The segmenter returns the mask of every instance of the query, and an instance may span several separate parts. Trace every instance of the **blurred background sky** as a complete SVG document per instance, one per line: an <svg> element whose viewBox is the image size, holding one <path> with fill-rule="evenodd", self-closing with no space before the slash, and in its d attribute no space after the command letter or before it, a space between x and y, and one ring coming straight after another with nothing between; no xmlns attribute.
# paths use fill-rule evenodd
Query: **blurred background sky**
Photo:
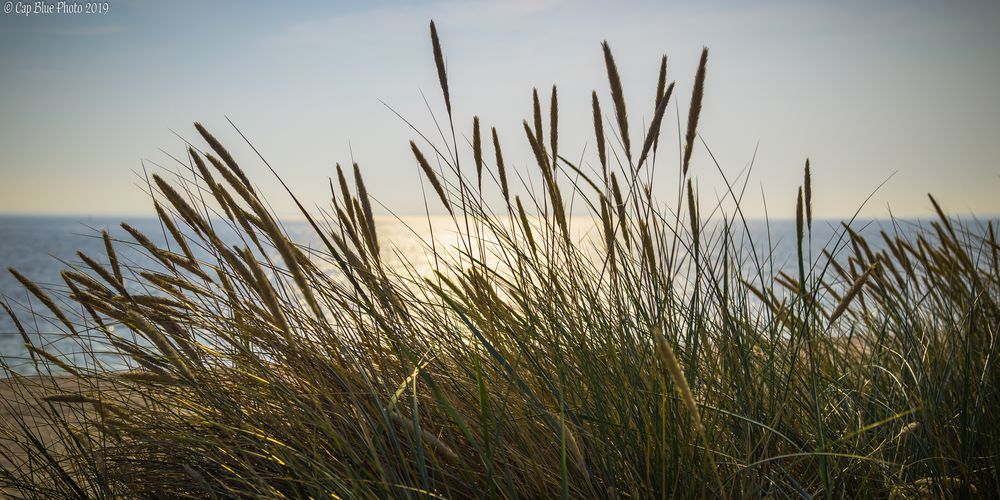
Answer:
<svg viewBox="0 0 1000 500"><path fill-rule="evenodd" d="M610 41L626 88L634 143L641 144L643 124L651 118L659 55L669 55L669 78L678 84L663 136L655 191L668 196L675 191L678 121L683 125L700 47L710 47L706 98L700 131L727 176L737 177L759 147L748 190L747 215L763 216L762 191L771 217L791 217L804 158L812 158L817 217L848 217L883 180L896 173L864 209L867 216L924 215L932 210L925 193L932 192L952 212L992 215L1000 209L1000 2L633 2L533 0L502 2L416 1L314 2L149 2L110 0L108 14L0 15L0 213L136 215L152 212L136 171L175 167L167 154L184 157L182 137L199 142L191 123L199 120L224 141L281 214L294 212L272 177L225 120L227 115L243 130L302 200L323 205L330 199L326 182L336 162L360 162L371 194L398 214L423 211L418 172L407 143L415 134L378 100L384 101L432 137L437 136L421 91L436 114L444 115L428 34L428 21L435 18L444 45L460 142L470 135L473 113L498 130L511 164L534 171L520 122L530 115L532 86L547 94L554 83L560 91L560 153L575 159L588 146L587 162L595 164L589 95L596 88L609 118L612 110L599 42ZM700 142L692 166L706 204L722 193L721 176Z"/></svg>

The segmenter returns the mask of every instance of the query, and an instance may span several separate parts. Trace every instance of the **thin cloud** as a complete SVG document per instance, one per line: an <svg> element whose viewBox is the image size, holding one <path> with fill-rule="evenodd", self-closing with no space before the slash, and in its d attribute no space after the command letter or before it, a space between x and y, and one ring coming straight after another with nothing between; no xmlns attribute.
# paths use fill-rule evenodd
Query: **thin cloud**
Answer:
<svg viewBox="0 0 1000 500"><path fill-rule="evenodd" d="M566 0L516 0L498 3L485 1L463 2L446 0L418 6L410 5L400 5L392 7L379 7L291 24L281 32L269 38L272 43L292 45L326 45L354 39L358 36L375 37L424 24L432 17L440 23L453 26L480 25L485 22L493 23L513 21L553 10L566 3Z"/></svg>
<svg viewBox="0 0 1000 500"><path fill-rule="evenodd" d="M42 33L50 35L91 37L92 36L105 36L125 31L124 27L117 25L103 25L101 26L85 26L62 28L46 28L38 31Z"/></svg>

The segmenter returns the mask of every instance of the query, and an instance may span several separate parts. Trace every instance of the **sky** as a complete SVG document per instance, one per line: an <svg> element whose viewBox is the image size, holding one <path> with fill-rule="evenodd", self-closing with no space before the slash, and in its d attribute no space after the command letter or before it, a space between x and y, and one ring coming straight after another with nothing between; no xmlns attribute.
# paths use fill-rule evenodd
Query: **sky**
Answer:
<svg viewBox="0 0 1000 500"><path fill-rule="evenodd" d="M710 48L704 106L691 170L705 206L724 194L723 177L747 181L746 216L792 217L805 158L812 159L815 217L848 217L861 207L864 216L923 216L931 213L928 191L953 213L1000 214L1000 24L1000 2L899 1L859 2L717 2L520 0L506 1L169 2L109 1L104 14L0 14L0 213L119 215L152 214L142 172L177 171L173 157L184 158L184 139L203 145L191 123L201 121L224 142L279 214L293 214L294 207L272 175L226 120L235 122L307 206L326 206L335 163L359 162L379 213L423 213L420 173L407 144L418 136L396 112L430 137L439 137L431 115L444 119L427 24L434 18L441 36L450 79L456 130L469 166L472 115L498 130L509 168L536 171L520 122L531 115L531 88L559 88L561 151L591 170L596 162L589 93L597 90L612 130L611 102L600 42L609 41L624 82L634 143L641 144L644 125L651 119L659 57L669 55L668 78L677 88L665 125L653 190L666 200L676 192L678 125L683 128L700 50ZM17 12L34 4L3 1ZM496 199L497 189L489 185L487 199Z"/></svg>

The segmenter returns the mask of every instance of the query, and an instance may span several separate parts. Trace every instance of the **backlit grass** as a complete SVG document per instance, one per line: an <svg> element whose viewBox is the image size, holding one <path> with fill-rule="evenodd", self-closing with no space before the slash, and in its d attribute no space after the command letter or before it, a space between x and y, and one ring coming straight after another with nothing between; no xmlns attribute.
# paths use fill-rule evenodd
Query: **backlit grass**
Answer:
<svg viewBox="0 0 1000 500"><path fill-rule="evenodd" d="M658 133L667 108L676 104L663 60L650 124L640 131L631 123L611 48L603 46L611 92L610 104L593 95L594 148L583 166L559 155L557 91L546 102L535 93L534 115L504 137L529 144L536 163L529 174L504 163L498 131L453 117L442 51L432 24L433 45L446 111L441 142L417 137L411 145L428 201L444 208L460 236L455 247L432 246L434 272L417 272L417 264L389 266L360 168L337 169L326 211L302 211L322 245L311 249L293 243L234 157L199 124L200 143L188 150L186 182L153 175L156 209L170 243L161 247L130 226L128 242L106 238L106 255L85 256L63 274L66 289L46 289L17 274L33 297L34 313L50 319L95 362L72 366L21 331L41 378L15 376L7 406L27 400L35 413L0 420L0 484L11 494L35 497L243 496L270 497L846 497L996 496L1000 491L1000 434L993 420L1000 406L996 369L1000 252L993 223L951 218L937 206L939 218L917 229L889 223L880 241L867 241L848 221L820 251L813 251L812 189L808 166L797 200L797 258L789 269L772 268L768 242L755 240L740 208L742 186L732 184L718 203L699 196L689 159L702 151L696 131L709 58L705 50L694 80L684 136L678 145ZM653 169L677 171L677 195L664 203L649 187ZM132 370L111 370L95 361L106 350L121 354ZM126 247L155 259L156 265L141 267L118 255ZM487 205L485 190L500 193L500 205ZM539 179L540 190L524 187L526 176ZM236 231L240 245L219 235Z"/></svg>

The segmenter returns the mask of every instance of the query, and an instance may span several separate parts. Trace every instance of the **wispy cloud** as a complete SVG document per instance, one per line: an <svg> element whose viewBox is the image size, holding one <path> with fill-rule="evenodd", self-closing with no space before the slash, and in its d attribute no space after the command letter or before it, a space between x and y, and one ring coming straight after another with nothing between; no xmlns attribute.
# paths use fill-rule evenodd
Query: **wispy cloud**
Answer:
<svg viewBox="0 0 1000 500"><path fill-rule="evenodd" d="M292 24L267 39L281 45L314 46L321 46L355 39L360 35L367 37L377 37L414 24L422 15L416 8L408 7L388 8L384 7L313 19Z"/></svg>
<svg viewBox="0 0 1000 500"><path fill-rule="evenodd" d="M50 35L65 36L80 36L85 37L109 35L125 31L124 27L117 25L101 25L97 26L82 26L54 28L45 28L38 31L41 33Z"/></svg>
<svg viewBox="0 0 1000 500"><path fill-rule="evenodd" d="M494 22L515 20L524 16L544 13L569 2L565 0L512 0L504 2L494 2L480 1L470 2L448 1L439 2L434 5L435 10L442 13L439 17L442 22L463 25L468 24L481 23L487 20Z"/></svg>
<svg viewBox="0 0 1000 500"><path fill-rule="evenodd" d="M302 45L324 45L357 39L355 37L373 38L388 36L392 33L426 23L431 17L440 23L454 26L479 25L486 23L514 22L525 17L547 12L566 4L568 0L515 0L504 2L478 1L467 2L451 0L442 0L423 5L403 4L392 6L384 6L319 18L292 24L268 39L279 44Z"/></svg>

